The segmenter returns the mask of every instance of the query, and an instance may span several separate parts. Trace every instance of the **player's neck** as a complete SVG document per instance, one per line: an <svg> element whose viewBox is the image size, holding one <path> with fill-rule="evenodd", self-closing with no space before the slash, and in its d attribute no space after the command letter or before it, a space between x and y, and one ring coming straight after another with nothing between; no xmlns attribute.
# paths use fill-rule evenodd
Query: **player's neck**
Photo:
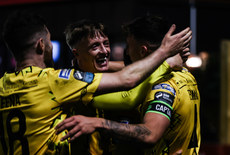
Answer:
<svg viewBox="0 0 230 155"><path fill-rule="evenodd" d="M46 66L44 62L42 61L40 61L32 59L27 59L20 62L17 62L16 69L16 71L19 71L30 66L36 66L42 68L46 68Z"/></svg>

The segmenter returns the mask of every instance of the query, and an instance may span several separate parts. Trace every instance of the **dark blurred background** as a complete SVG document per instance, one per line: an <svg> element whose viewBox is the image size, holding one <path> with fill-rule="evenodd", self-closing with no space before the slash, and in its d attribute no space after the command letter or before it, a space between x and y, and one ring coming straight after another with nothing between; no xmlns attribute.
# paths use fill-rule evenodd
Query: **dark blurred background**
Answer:
<svg viewBox="0 0 230 155"><path fill-rule="evenodd" d="M194 35L193 42L193 55L201 57L203 61L202 67L190 68L190 70L194 75L198 82L201 95L201 119L202 141L202 146L200 154L230 154L228 145L230 144L230 120L230 105L228 97L229 90L228 83L230 75L228 69L230 58L228 55L230 37L230 22L228 22L230 15L230 1L226 0L149 0L118 0L114 1L102 0L77 0L79 1L69 0L0 0L0 32L2 32L3 24L6 18L12 11L24 9L31 10L40 14L46 19L48 27L51 33L51 39L59 44L59 50L60 54L55 61L55 68L63 68L70 67L70 61L72 56L66 44L63 32L67 24L76 20L80 20L84 18L95 19L103 22L108 28L111 45L114 54L118 47L124 47L124 40L120 26L126 22L136 17L148 14L153 14L162 16L167 18L169 22L177 24L177 32L193 24ZM14 70L15 62L12 56L7 50L0 36L0 78L7 71ZM190 13L191 9L195 10L196 14ZM111 59L117 60L118 56ZM223 49L223 40L225 44ZM190 21L191 18L196 20Z"/></svg>

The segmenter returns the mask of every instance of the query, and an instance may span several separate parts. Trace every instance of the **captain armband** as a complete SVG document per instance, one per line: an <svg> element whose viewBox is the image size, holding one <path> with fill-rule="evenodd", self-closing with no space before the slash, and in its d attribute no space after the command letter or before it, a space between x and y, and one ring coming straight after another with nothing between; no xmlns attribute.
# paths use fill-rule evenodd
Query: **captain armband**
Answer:
<svg viewBox="0 0 230 155"><path fill-rule="evenodd" d="M154 100L150 102L148 107L146 113L150 112L157 113L163 115L169 119L170 121L171 117L173 108L172 107L174 100L174 96L168 93L164 92L157 92L155 95L155 96Z"/></svg>

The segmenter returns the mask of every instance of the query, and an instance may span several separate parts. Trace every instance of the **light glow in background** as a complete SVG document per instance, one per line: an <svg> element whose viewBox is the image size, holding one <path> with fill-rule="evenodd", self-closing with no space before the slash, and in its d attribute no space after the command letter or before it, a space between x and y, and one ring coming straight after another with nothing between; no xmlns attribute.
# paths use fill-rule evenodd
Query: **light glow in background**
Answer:
<svg viewBox="0 0 230 155"><path fill-rule="evenodd" d="M58 41L51 41L51 42L53 46L53 58L54 62L57 62L59 60L60 56L60 42Z"/></svg>

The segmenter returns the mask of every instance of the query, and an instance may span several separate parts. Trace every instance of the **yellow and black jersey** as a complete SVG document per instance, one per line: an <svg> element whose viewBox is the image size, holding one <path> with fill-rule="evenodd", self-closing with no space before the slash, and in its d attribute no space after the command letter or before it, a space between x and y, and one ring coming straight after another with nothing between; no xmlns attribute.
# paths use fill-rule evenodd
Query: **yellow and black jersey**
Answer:
<svg viewBox="0 0 230 155"><path fill-rule="evenodd" d="M96 90L101 80L102 74L95 74L86 72L82 72L72 69L67 69L55 70L51 68L42 69L38 67L27 67L21 71L13 73L6 73L0 80L0 154L24 154L22 155L31 154L68 154L69 148L67 141L59 142L64 133L57 135L55 133L55 125L67 117L63 112L63 106L75 102L80 101L84 103L87 103L91 101Z"/></svg>
<svg viewBox="0 0 230 155"><path fill-rule="evenodd" d="M104 114L105 118L116 121L124 123L140 123L140 113L136 107L140 104L144 102L146 96L149 89L155 83L159 80L165 75L171 72L171 68L166 61L158 67L156 71L155 71L144 81L136 87L128 91L124 91L106 94L94 97L92 105L97 108L101 109L105 109ZM90 144L90 149L91 154L95 154L96 151L98 155L99 154L103 153L108 154L112 152L112 154L139 154L140 150L136 146L136 148L126 142L122 142L116 139L111 139L111 136L104 133L100 134L100 135L96 134L97 139L93 137L89 140Z"/></svg>
<svg viewBox="0 0 230 155"><path fill-rule="evenodd" d="M182 152L182 155L191 155L198 154L200 146L201 137L200 132L200 118L199 114L200 110L200 97L196 81L194 77L185 68L181 71L172 71L169 75L165 76L159 84L153 86L150 90L142 109L143 114L150 112L157 113L164 116L170 120L170 125L166 131L163 136L156 144L152 150L146 151L146 154L153 154L160 155L177 153Z"/></svg>
<svg viewBox="0 0 230 155"><path fill-rule="evenodd" d="M150 87L159 80L166 74L172 71L169 65L165 60L164 63L157 68L148 78L136 87L128 91L115 92L113 93L105 94L94 97L92 105L97 108L107 110L129 110L134 108L144 101L147 92Z"/></svg>

